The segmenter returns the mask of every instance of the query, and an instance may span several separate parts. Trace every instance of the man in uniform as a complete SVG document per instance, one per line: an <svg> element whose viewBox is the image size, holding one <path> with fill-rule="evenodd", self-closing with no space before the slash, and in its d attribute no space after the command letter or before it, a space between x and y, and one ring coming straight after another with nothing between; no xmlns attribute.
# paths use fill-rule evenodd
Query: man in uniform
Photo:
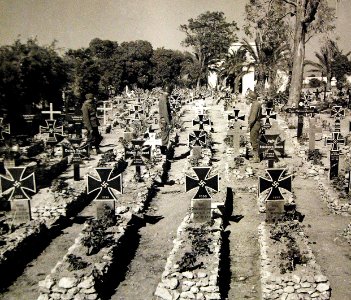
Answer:
<svg viewBox="0 0 351 300"><path fill-rule="evenodd" d="M97 118L97 114L96 107L94 102L94 98L93 94L89 94L84 95L86 99L82 106L82 110L83 124L84 126L87 130L87 144L88 142L90 149L93 145L94 146L97 154L101 153L100 148L99 150L99 145L102 139L102 137L99 132L98 128L99 124L99 122Z"/></svg>
<svg viewBox="0 0 351 300"><path fill-rule="evenodd" d="M260 162L259 156L258 153L258 145L259 133L261 126L262 111L262 107L259 101L258 100L257 95L255 92L251 91L246 95L247 104L251 103L251 107L248 119L248 130L250 133L250 141L252 146L253 152L253 162Z"/></svg>
<svg viewBox="0 0 351 300"><path fill-rule="evenodd" d="M171 114L170 107L168 99L171 93L171 89L169 85L165 86L163 92L160 97L159 100L159 118L160 118L159 122L161 133L161 138L162 142L161 151L162 154L166 154L166 150L169 142L169 138L171 125Z"/></svg>

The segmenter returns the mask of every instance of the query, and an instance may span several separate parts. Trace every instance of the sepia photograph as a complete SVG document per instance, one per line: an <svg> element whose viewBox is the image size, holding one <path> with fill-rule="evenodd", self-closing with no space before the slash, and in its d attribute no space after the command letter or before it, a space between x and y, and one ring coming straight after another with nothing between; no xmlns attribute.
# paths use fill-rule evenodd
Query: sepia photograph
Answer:
<svg viewBox="0 0 351 300"><path fill-rule="evenodd" d="M351 300L351 0L0 0L0 300Z"/></svg>

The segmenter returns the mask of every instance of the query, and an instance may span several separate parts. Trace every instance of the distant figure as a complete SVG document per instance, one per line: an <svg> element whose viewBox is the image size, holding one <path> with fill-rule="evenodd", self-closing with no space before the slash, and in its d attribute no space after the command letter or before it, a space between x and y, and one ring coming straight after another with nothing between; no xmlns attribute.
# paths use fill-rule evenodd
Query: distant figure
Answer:
<svg viewBox="0 0 351 300"><path fill-rule="evenodd" d="M82 110L83 124L84 126L87 130L87 144L89 144L90 150L92 146L94 146L97 154L101 153L99 146L102 139L102 137L100 134L98 129L99 123L97 116L96 106L95 106L93 94L86 94L85 97L86 99L82 106Z"/></svg>
<svg viewBox="0 0 351 300"><path fill-rule="evenodd" d="M247 104L252 104L251 107L248 119L248 130L250 133L250 141L252 146L253 152L253 162L260 162L259 156L258 153L258 143L260 128L261 128L262 108L261 104L258 100L257 94L255 92L251 91L247 94L246 98Z"/></svg>
<svg viewBox="0 0 351 300"><path fill-rule="evenodd" d="M165 86L161 95L159 99L159 122L161 133L161 138L162 142L161 151L162 154L166 154L166 150L169 142L169 138L171 126L171 114L170 105L168 99L171 93L171 89L170 86Z"/></svg>

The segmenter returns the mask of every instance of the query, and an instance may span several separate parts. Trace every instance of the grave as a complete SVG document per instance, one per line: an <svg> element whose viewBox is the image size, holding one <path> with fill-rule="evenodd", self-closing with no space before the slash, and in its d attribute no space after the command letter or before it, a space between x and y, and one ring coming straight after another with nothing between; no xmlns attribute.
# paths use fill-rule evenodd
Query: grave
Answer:
<svg viewBox="0 0 351 300"><path fill-rule="evenodd" d="M266 222L270 223L278 221L281 219L285 212L284 207L285 201L280 189L283 189L287 191L291 192L291 186L292 176L290 175L283 177L286 170L284 169L266 169L269 179L259 176L259 182L258 195L268 190L268 194L265 199L266 203Z"/></svg>
<svg viewBox="0 0 351 300"><path fill-rule="evenodd" d="M203 148L206 144L207 139L207 135L205 131L195 130L194 132L189 134L189 146L192 150L192 156L197 159L200 158L201 158L202 146Z"/></svg>
<svg viewBox="0 0 351 300"><path fill-rule="evenodd" d="M149 138L145 141L144 145L152 147L151 148L151 154L152 156L156 156L156 152L157 148L158 147L162 146L162 142L161 139L156 139L156 133L154 132L148 132L148 134Z"/></svg>
<svg viewBox="0 0 351 300"><path fill-rule="evenodd" d="M341 106L333 106L331 112L331 117L334 118L335 122L335 126L334 131L336 132L340 132L340 129L341 121L345 116L345 109Z"/></svg>
<svg viewBox="0 0 351 300"><path fill-rule="evenodd" d="M82 163L82 159L85 157L89 157L89 145L87 144L83 146L75 145L71 143L71 144L68 145L64 144L62 146L62 150L63 158L68 157L66 156L72 155L72 158L71 163L73 164L74 168L74 180L79 182L80 178L80 164Z"/></svg>
<svg viewBox="0 0 351 300"><path fill-rule="evenodd" d="M330 162L329 179L331 180L338 177L339 171L339 165L340 155L339 144L345 144L345 140L340 133L341 132L332 132L332 137L330 138L326 138L325 140L325 144L328 145L332 145L329 156Z"/></svg>
<svg viewBox="0 0 351 300"><path fill-rule="evenodd" d="M284 155L285 149L284 151L285 142L280 139L279 135L265 135L265 134L260 136L259 145L259 150L258 148L259 155L261 155L263 160L268 160L268 168L273 168L274 166L274 162L278 162L279 160L278 155L277 157L277 152L282 156Z"/></svg>
<svg viewBox="0 0 351 300"><path fill-rule="evenodd" d="M136 166L136 174L139 181L141 178L141 168L144 164L144 162L143 158L145 158L149 160L151 159L151 147L148 146L144 147L144 140L132 140L131 143L132 143L132 147L131 149L127 148L125 150L125 159L133 158L132 159L132 163L130 164Z"/></svg>
<svg viewBox="0 0 351 300"><path fill-rule="evenodd" d="M48 134L47 144L55 144L58 142L57 135L62 136L63 136L63 126L56 126L56 120L45 120L47 126L40 126L39 128L40 134Z"/></svg>
<svg viewBox="0 0 351 300"><path fill-rule="evenodd" d="M298 107L285 108L287 113L292 113L297 114L298 118L297 129L297 138L301 138L303 132L303 128L304 116L310 115L314 116L313 115L318 112L315 107L311 106L310 107L306 107L304 102L302 101L300 101Z"/></svg>
<svg viewBox="0 0 351 300"><path fill-rule="evenodd" d="M309 120L309 151L314 151L315 149L316 133L322 135L322 129L319 125L317 128L316 124L316 120L314 117L310 117ZM319 138L318 140L320 140Z"/></svg>
<svg viewBox="0 0 351 300"><path fill-rule="evenodd" d="M212 197L210 196L209 191L210 190L217 192L219 191L219 178L218 174L211 177L207 176L210 173L211 167L194 167L193 170L198 178L194 178L186 175L186 192L190 191L198 187L198 189L195 195L192 199L192 204L193 222L200 223L207 222L211 220L211 201Z"/></svg>
<svg viewBox="0 0 351 300"><path fill-rule="evenodd" d="M229 128L227 135L229 139L229 146L234 149L230 150L235 154L233 155L239 156L240 154L241 129L243 127L241 126L240 121L244 121L245 119L245 115L239 116L240 112L240 110L238 109L234 109L234 115L230 114L228 114Z"/></svg>
<svg viewBox="0 0 351 300"><path fill-rule="evenodd" d="M103 126L106 126L107 122L107 111L111 111L112 109L112 103L111 103L108 101L103 101L102 104L103 102L103 107L98 107L97 109L98 111L102 111L103 113ZM105 105L110 104L110 106L108 107Z"/></svg>
<svg viewBox="0 0 351 300"><path fill-rule="evenodd" d="M274 112L273 114L273 109L271 108L266 108L266 113L264 114L262 114L262 118L261 118L263 121L262 127L265 129L268 129L272 127L271 121L269 120L273 119L276 120L277 116Z"/></svg>
<svg viewBox="0 0 351 300"><path fill-rule="evenodd" d="M202 114L198 115L197 119L192 120L193 126L199 125L199 130L204 130L204 125L210 125L211 123L207 116L205 115L200 115Z"/></svg>
<svg viewBox="0 0 351 300"><path fill-rule="evenodd" d="M24 176L26 169L25 167L11 167L6 169L9 176L10 177L6 177L0 174L0 185L2 194L10 193L8 200L11 201L11 210L13 210L13 219L14 223L25 223L31 220L30 196L25 192L27 191L35 193L36 191L36 184L34 172L30 174L25 177Z"/></svg>
<svg viewBox="0 0 351 300"><path fill-rule="evenodd" d="M87 175L87 194L97 193L93 200L97 203L96 208L96 215L97 219L100 219L107 215L107 210L113 211L114 215L115 207L115 202L117 199L114 193L115 192L122 194L122 174L119 174L112 178L111 177L113 170L112 168L95 168L96 173L98 174L98 179L90 175Z"/></svg>
<svg viewBox="0 0 351 300"><path fill-rule="evenodd" d="M54 111L53 108L53 103L48 104L51 105L48 107L50 107L48 111L42 111L42 114L49 114L49 120L54 120L54 116L55 114L59 114L60 116L61 112L62 111Z"/></svg>

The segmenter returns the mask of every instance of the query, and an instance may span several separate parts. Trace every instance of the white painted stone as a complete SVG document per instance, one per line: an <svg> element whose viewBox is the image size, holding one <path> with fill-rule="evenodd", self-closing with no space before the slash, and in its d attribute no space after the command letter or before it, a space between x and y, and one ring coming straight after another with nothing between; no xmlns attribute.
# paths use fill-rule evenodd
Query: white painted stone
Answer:
<svg viewBox="0 0 351 300"><path fill-rule="evenodd" d="M157 296L161 298L161 299L168 300L172 300L173 298L172 296L167 289L158 286L155 292L155 296Z"/></svg>
<svg viewBox="0 0 351 300"><path fill-rule="evenodd" d="M176 278L172 278L170 279L165 279L164 278L163 283L165 287L170 289L172 290L176 289L179 283L177 279Z"/></svg>
<svg viewBox="0 0 351 300"><path fill-rule="evenodd" d="M323 282L327 282L328 280L329 279L325 276L321 274L318 275L317 275L314 277L315 281L315 282L319 283Z"/></svg>
<svg viewBox="0 0 351 300"><path fill-rule="evenodd" d="M292 286L288 286L284 288L284 292L289 293L289 294L294 292L294 287Z"/></svg>
<svg viewBox="0 0 351 300"><path fill-rule="evenodd" d="M42 294L36 299L39 300L49 300L49 296L46 294Z"/></svg>
<svg viewBox="0 0 351 300"><path fill-rule="evenodd" d="M326 291L330 289L330 287L329 283L319 283L316 288L319 292L322 292Z"/></svg>
<svg viewBox="0 0 351 300"><path fill-rule="evenodd" d="M75 286L76 286L77 282L78 281L74 278L66 277L62 277L64 278L61 278L58 284L59 287L67 289L71 288Z"/></svg>
<svg viewBox="0 0 351 300"><path fill-rule="evenodd" d="M93 285L94 287L94 280L93 282L92 278L87 278L89 279L86 279L78 284L78 288L88 289L92 287Z"/></svg>

